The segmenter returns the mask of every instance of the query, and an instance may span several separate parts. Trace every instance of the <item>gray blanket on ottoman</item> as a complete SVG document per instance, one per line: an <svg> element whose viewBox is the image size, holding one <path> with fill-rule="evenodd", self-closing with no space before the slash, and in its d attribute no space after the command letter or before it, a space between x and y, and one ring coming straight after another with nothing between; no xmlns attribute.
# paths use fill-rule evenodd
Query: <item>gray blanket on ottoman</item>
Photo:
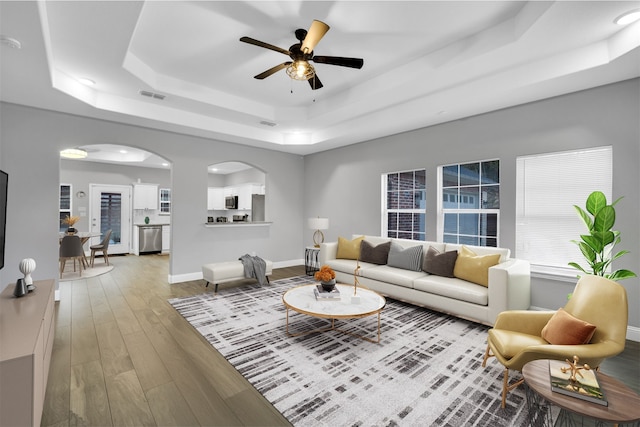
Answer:
<svg viewBox="0 0 640 427"><path fill-rule="evenodd" d="M255 278L261 286L268 282L267 281L266 274L266 262L261 258L257 256L253 256L246 254L239 258L243 265L244 269L244 274L246 278Z"/></svg>

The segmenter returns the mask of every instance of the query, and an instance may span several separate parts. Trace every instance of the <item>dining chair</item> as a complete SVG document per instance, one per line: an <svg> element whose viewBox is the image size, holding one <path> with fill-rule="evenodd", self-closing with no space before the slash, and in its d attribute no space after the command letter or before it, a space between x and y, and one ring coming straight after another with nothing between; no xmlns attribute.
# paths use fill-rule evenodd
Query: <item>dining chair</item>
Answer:
<svg viewBox="0 0 640 427"><path fill-rule="evenodd" d="M84 266L84 249L80 237L73 235L67 235L62 238L59 249L60 277L61 279L66 263L66 261L71 259L74 263L74 273L76 270L76 262L78 260L80 277L82 274L82 270Z"/></svg>
<svg viewBox="0 0 640 427"><path fill-rule="evenodd" d="M107 266L109 265L108 254L108 249L109 245L110 237L112 233L112 229L108 229L103 238L100 244L92 245L90 246L91 254L91 258L90 263L92 268L94 265L94 261L96 252L102 252L105 262Z"/></svg>

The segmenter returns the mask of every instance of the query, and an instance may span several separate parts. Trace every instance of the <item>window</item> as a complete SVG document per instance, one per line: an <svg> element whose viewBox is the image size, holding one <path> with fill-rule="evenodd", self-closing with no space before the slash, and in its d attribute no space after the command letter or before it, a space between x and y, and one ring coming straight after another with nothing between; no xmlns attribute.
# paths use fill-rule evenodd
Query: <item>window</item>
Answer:
<svg viewBox="0 0 640 427"><path fill-rule="evenodd" d="M385 174L382 178L383 192L383 227L382 234L390 237L425 241L426 189L426 178L425 169Z"/></svg>
<svg viewBox="0 0 640 427"><path fill-rule="evenodd" d="M121 223L122 213L122 193L117 192L101 192L100 207L101 211L100 216L100 231L103 236L110 228L112 231L110 242L114 244L120 244L123 228Z"/></svg>
<svg viewBox="0 0 640 427"><path fill-rule="evenodd" d="M578 239L580 234L584 234L586 230L573 205L578 205L584 209L585 202L590 192L600 190L606 195L608 202L612 203L612 148L608 146L589 149L518 157L516 161L517 170L516 215L516 256L530 261L534 269L559 273L570 272L574 277L576 271L567 265L569 261L581 261L583 257L578 247L570 241Z"/></svg>
<svg viewBox="0 0 640 427"><path fill-rule="evenodd" d="M59 231L63 232L67 230L68 226L62 222L66 218L69 216L72 216L72 206L71 204L72 200L71 196L72 188L70 184L60 184L59 203L59 216L60 220L59 225Z"/></svg>
<svg viewBox="0 0 640 427"><path fill-rule="evenodd" d="M168 188L160 188L159 190L160 210L159 214L169 214L171 210L171 190Z"/></svg>
<svg viewBox="0 0 640 427"><path fill-rule="evenodd" d="M443 166L439 167L439 197L438 236L439 242L497 247L499 234L498 232L500 201L499 159L486 161Z"/></svg>

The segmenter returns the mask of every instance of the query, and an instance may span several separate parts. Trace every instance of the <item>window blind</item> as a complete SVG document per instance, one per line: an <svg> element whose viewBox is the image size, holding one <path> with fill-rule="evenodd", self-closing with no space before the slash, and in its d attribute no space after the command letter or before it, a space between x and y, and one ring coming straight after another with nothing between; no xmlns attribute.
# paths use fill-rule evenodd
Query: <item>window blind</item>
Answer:
<svg viewBox="0 0 640 427"><path fill-rule="evenodd" d="M612 146L588 149L517 157L516 224L516 257L529 260L534 266L550 267L576 271L567 265L571 260L581 263L583 256L572 240L579 240L579 236L587 231L573 206L577 205L585 209L586 198L594 191L602 191L610 204L612 200Z"/></svg>

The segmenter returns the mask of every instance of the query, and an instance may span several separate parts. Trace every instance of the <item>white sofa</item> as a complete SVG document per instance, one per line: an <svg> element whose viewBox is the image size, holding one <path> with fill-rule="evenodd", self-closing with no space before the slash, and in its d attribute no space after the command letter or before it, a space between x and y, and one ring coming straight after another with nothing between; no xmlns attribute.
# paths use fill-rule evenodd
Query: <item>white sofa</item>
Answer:
<svg viewBox="0 0 640 427"><path fill-rule="evenodd" d="M350 284L354 283L354 271L359 263L359 284L389 297L450 314L484 324L493 325L499 313L506 310L528 309L530 305L530 265L528 261L510 258L510 249L501 248L466 246L479 256L494 254L500 254L499 263L488 269L488 287L454 277L446 277L429 274L423 271L413 271L389 266L363 262L352 259L337 259L338 242L321 243L319 258L320 265L329 265L336 273L337 282ZM462 245L387 238L376 236L363 236L372 247L390 241L395 241L404 248L423 245L423 259L430 246L442 253L455 250L459 252ZM363 235L352 235L356 238Z"/></svg>

